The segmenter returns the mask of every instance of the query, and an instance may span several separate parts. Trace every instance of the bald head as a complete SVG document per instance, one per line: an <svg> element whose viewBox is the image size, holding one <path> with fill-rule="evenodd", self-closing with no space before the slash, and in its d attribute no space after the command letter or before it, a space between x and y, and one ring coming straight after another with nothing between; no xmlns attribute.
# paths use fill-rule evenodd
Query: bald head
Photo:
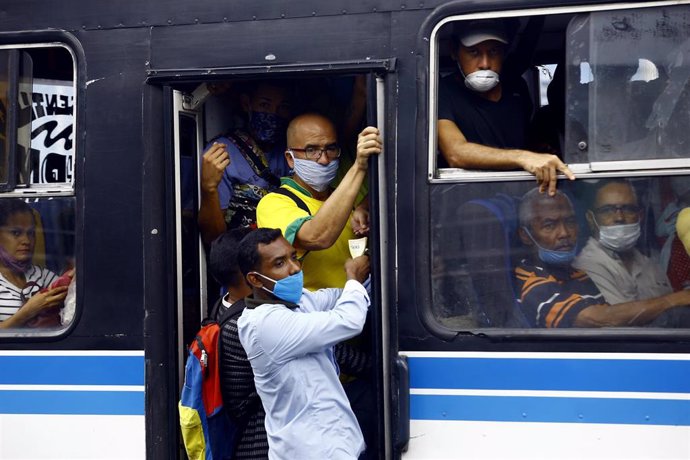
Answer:
<svg viewBox="0 0 690 460"><path fill-rule="evenodd" d="M293 119L288 126L287 131L287 143L288 147L303 148L304 138L309 138L315 136L326 136L334 139L333 143L338 141L334 124L327 117L314 113L307 113L298 116Z"/></svg>

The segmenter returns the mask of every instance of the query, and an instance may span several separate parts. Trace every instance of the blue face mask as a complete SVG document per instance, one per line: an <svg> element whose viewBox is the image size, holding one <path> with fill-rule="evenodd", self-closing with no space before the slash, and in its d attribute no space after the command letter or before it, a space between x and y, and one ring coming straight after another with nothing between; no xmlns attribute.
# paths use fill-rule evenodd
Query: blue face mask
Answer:
<svg viewBox="0 0 690 460"><path fill-rule="evenodd" d="M275 283L274 287L272 291L264 287L261 288L278 298L293 303L298 303L301 297L303 288L303 272L301 269L299 272L277 281L258 272L252 272L262 277Z"/></svg>
<svg viewBox="0 0 690 460"><path fill-rule="evenodd" d="M566 266L571 264L577 253L577 248L576 246L572 249L568 251L562 251L550 250L542 247L536 242L527 228L522 227L536 246L538 249L538 256L540 260L549 265Z"/></svg>
<svg viewBox="0 0 690 460"><path fill-rule="evenodd" d="M323 165L311 160L301 159L296 158L291 154L294 161L294 173L298 176L307 184L315 190L321 192L327 189L330 184L336 177L339 165L339 159L331 160L327 165Z"/></svg>
<svg viewBox="0 0 690 460"><path fill-rule="evenodd" d="M267 112L250 112L249 117L249 128L253 135L255 140L262 143L275 143L286 135L287 120L273 113Z"/></svg>

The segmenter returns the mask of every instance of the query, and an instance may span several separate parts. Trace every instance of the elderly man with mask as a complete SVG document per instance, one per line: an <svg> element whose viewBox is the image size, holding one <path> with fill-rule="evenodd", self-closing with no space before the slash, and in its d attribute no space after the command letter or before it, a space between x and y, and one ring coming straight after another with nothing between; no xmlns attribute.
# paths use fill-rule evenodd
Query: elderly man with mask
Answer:
<svg viewBox="0 0 690 460"><path fill-rule="evenodd" d="M502 73L509 36L505 23L501 19L458 21L452 40L452 58L457 64L459 71L441 79L439 90L438 117L438 144L441 154L440 165L470 169L523 169L535 175L541 191L548 191L552 196L555 192L558 172L573 180L574 176L568 167L555 155L525 150L530 112L530 105L524 90L524 84L518 74L512 78Z"/></svg>
<svg viewBox="0 0 690 460"><path fill-rule="evenodd" d="M650 323L663 313L674 308L690 305L690 291L681 291L654 298L610 305L586 273L571 266L576 254L578 228L572 205L568 197L558 190L554 196L539 193L538 189L533 189L524 195L519 210L520 227L518 231L522 243L530 249L530 255L519 263L515 270L516 284L520 292L518 300L527 319L533 327L572 327L641 326Z"/></svg>
<svg viewBox="0 0 690 460"><path fill-rule="evenodd" d="M358 192L366 175L369 157L381 153L382 144L377 127L367 127L358 136L355 161L335 189L330 186L336 176L339 164L340 149L335 128L332 122L322 115L310 113L295 117L288 127L286 157L289 166L294 169L294 175L282 179L282 188L262 198L257 208L258 227L279 228L286 239L296 248L303 267L305 288L314 291L327 287L343 288L347 279L343 266L350 257L348 240L356 238L356 232L366 232L368 228L367 199L353 211ZM348 342L345 347L339 347L338 364L347 375L341 375L348 397L362 429L365 441L369 448L362 458L377 458L375 405L375 394L371 383L370 360L366 334Z"/></svg>
<svg viewBox="0 0 690 460"><path fill-rule="evenodd" d="M305 288L312 290L328 287L342 287L345 283L345 275L342 269L344 262L350 257L348 240L356 238L353 227L366 226L368 222L367 201L363 203L353 212L356 196L367 172L369 156L381 153L381 141L377 127L367 127L359 134L355 161L335 190L330 187L331 182L335 179L339 163L340 150L335 128L332 122L323 116L314 113L301 115L292 120L288 128L286 158L289 165L294 171L294 176L283 178L281 188L293 196L272 192L261 200L257 208L258 227L279 228L287 240L297 249L299 257L303 260ZM352 216L353 226L347 225Z"/></svg>
<svg viewBox="0 0 690 460"><path fill-rule="evenodd" d="M644 255L635 247L641 234L641 222L642 214L634 188L625 180L600 181L596 188L593 202L585 215L592 235L583 249L573 263L574 267L587 273L602 293L608 303L614 304L657 297L670 293L672 289L668 279L662 270L658 262Z"/></svg>

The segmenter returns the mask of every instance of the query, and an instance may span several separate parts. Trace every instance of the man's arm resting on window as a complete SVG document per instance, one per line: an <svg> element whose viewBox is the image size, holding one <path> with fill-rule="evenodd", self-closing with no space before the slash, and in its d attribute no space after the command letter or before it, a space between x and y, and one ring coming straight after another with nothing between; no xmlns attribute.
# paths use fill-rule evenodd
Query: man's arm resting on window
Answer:
<svg viewBox="0 0 690 460"><path fill-rule="evenodd" d="M690 291L685 290L652 299L630 302L614 305L603 304L590 306L581 311L576 318L574 323L575 327L594 327L639 326L647 324L666 311L678 307L690 305Z"/></svg>
<svg viewBox="0 0 690 460"><path fill-rule="evenodd" d="M518 149L502 149L469 142L455 123L450 120L442 119L437 122L439 149L450 166L458 168L473 169L499 170L522 169L535 175L542 191L548 189L551 193L555 193L557 176L558 172L565 174L572 181L575 177L568 167L557 156L544 153L539 153Z"/></svg>

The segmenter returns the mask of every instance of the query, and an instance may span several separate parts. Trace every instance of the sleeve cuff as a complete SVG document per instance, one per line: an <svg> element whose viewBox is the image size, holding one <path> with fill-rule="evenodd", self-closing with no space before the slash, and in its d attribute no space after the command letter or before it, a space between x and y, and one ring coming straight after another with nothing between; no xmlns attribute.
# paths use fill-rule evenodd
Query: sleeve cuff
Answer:
<svg viewBox="0 0 690 460"><path fill-rule="evenodd" d="M360 292L366 299L368 303L370 301L368 292L362 284L356 280L348 280L344 287L344 291L355 291Z"/></svg>

